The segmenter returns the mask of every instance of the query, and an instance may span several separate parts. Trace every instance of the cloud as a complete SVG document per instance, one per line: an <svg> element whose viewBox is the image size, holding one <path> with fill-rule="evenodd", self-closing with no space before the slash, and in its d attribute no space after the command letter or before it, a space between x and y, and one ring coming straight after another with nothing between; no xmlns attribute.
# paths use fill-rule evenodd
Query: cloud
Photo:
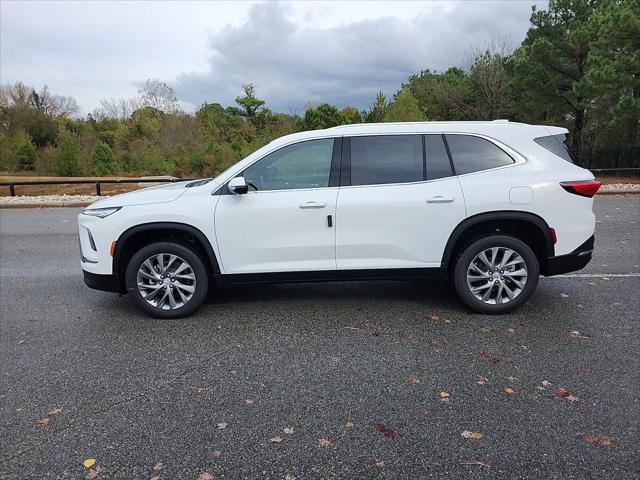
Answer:
<svg viewBox="0 0 640 480"><path fill-rule="evenodd" d="M210 35L210 54L208 71L183 72L173 82L178 98L197 107L205 101L230 105L241 90L241 84L255 83L258 94L273 110L302 112L308 103L328 102L340 106L350 105L363 108L371 104L377 92L394 93L410 74L426 69L442 71L449 67L462 65L472 47L484 45L497 37L510 38L517 44L522 40L529 26L531 2L463 2L446 4L424 10L410 20L403 20L392 15L326 27L297 22L289 4L267 2L251 6L245 23L226 27Z"/></svg>

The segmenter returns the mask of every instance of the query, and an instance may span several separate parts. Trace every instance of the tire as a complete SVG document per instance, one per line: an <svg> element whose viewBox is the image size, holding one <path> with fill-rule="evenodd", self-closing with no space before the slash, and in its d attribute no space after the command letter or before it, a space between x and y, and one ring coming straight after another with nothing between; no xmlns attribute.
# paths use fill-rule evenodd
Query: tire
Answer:
<svg viewBox="0 0 640 480"><path fill-rule="evenodd" d="M166 319L186 317L196 311L206 299L208 290L208 273L204 263L198 255L184 245L171 242L159 242L145 246L133 255L127 266L125 277L126 288L139 308L152 317Z"/></svg>
<svg viewBox="0 0 640 480"><path fill-rule="evenodd" d="M504 235L490 235L472 242L462 250L455 263L453 279L457 293L465 304L477 312L488 314L502 314L516 309L527 301L536 288L539 278L539 266L536 256L528 245L516 238Z"/></svg>

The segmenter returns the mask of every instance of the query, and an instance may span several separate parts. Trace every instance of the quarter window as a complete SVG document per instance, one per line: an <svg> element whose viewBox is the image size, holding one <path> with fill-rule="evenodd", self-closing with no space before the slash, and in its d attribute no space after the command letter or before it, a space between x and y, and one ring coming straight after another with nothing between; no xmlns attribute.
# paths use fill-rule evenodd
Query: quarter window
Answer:
<svg viewBox="0 0 640 480"><path fill-rule="evenodd" d="M243 174L250 190L261 191L328 187L330 175L334 139L320 139L302 142L287 146L269 154L245 170Z"/></svg>
<svg viewBox="0 0 640 480"><path fill-rule="evenodd" d="M491 142L483 138L467 135L446 135L446 139L450 150L456 173L458 175L485 170L507 165L514 163L514 161L507 153Z"/></svg>
<svg viewBox="0 0 640 480"><path fill-rule="evenodd" d="M367 136L351 138L351 185L364 185L398 183L421 181L424 179L424 172L421 135L393 135L391 136Z"/></svg>
<svg viewBox="0 0 640 480"><path fill-rule="evenodd" d="M452 176L451 166L442 135L426 135L425 138L426 160L426 168L427 180L437 179Z"/></svg>

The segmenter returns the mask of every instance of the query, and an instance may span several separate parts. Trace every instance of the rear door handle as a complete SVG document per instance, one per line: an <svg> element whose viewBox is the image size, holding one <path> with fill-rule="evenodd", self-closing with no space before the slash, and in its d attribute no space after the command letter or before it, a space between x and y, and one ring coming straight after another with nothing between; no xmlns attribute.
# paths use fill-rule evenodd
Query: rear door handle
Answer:
<svg viewBox="0 0 640 480"><path fill-rule="evenodd" d="M427 203L450 203L454 201L454 197L440 195L436 195L428 198L426 200Z"/></svg>
<svg viewBox="0 0 640 480"><path fill-rule="evenodd" d="M308 201L310 202L303 203L299 205L299 208L304 209L319 209L327 207L327 203L321 202Z"/></svg>

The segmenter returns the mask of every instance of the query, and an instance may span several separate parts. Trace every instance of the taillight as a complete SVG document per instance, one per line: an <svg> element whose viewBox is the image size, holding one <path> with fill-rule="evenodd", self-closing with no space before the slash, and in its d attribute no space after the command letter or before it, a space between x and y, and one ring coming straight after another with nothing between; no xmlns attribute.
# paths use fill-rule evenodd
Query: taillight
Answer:
<svg viewBox="0 0 640 480"><path fill-rule="evenodd" d="M594 196L600 187L602 183L596 180L588 180L586 181L575 181L561 182L560 184L562 188L569 192L573 194L590 198Z"/></svg>

